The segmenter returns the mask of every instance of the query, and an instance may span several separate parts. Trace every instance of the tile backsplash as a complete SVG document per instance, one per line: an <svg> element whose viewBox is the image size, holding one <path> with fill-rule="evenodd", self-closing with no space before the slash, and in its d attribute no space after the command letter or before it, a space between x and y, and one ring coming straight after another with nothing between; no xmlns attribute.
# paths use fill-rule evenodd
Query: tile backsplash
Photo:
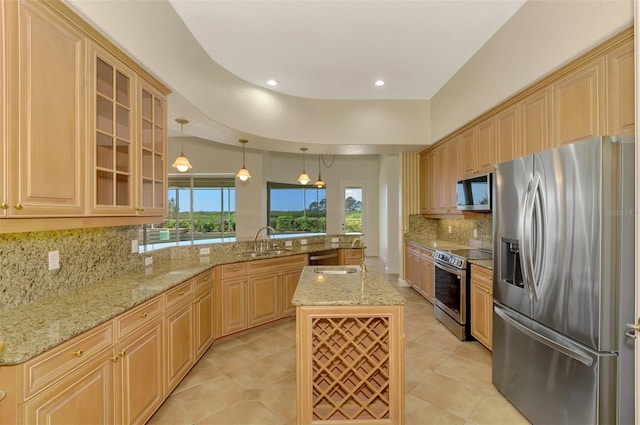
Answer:
<svg viewBox="0 0 640 425"><path fill-rule="evenodd" d="M481 248L492 249L492 218L491 214L484 214L480 218L468 219L431 219L425 218L421 215L416 214L409 217L409 228L407 233L422 236L429 239L449 241L461 245L471 246ZM474 229L476 230L477 236L474 236ZM449 227L451 227L451 231L449 234Z"/></svg>

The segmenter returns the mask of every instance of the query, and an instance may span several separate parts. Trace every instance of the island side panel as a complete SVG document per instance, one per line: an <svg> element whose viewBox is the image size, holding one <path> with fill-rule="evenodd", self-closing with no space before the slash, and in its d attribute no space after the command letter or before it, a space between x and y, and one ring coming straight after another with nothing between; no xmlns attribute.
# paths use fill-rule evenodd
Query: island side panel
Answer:
<svg viewBox="0 0 640 425"><path fill-rule="evenodd" d="M340 423L395 424L404 424L404 305L383 306L297 306L297 423L301 425L329 423L336 424Z"/></svg>

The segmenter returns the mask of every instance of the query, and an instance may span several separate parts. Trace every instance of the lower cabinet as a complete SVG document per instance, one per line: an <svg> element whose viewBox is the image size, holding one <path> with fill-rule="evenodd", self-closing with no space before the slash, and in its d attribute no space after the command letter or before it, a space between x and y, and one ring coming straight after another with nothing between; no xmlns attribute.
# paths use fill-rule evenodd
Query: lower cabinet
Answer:
<svg viewBox="0 0 640 425"><path fill-rule="evenodd" d="M307 255L296 255L286 257L258 260L245 263L230 264L219 267L215 299L216 329L216 337L221 337L295 314L295 307L290 303L302 270L308 261Z"/></svg>
<svg viewBox="0 0 640 425"><path fill-rule="evenodd" d="M0 367L0 378L7 395L0 404L0 423L33 424L145 424L214 340L214 273L212 269L56 347L22 364Z"/></svg>
<svg viewBox="0 0 640 425"><path fill-rule="evenodd" d="M490 350L492 349L493 306L492 283L492 271L476 265L471 265L471 334L482 344Z"/></svg>
<svg viewBox="0 0 640 425"><path fill-rule="evenodd" d="M343 248L339 250L339 257L340 265L360 265L362 260L363 252L362 248Z"/></svg>
<svg viewBox="0 0 640 425"><path fill-rule="evenodd" d="M432 303L434 302L434 268L433 251L429 249L416 245L407 243L405 247L405 279L415 290Z"/></svg>

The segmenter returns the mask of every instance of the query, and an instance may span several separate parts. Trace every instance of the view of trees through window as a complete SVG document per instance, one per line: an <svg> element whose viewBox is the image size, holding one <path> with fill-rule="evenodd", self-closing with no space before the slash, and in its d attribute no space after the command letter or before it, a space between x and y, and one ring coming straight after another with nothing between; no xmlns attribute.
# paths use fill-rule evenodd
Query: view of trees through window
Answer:
<svg viewBox="0 0 640 425"><path fill-rule="evenodd" d="M295 233L326 233L326 188L306 187L297 185L269 182L268 187L268 223L278 234Z"/></svg>
<svg viewBox="0 0 640 425"><path fill-rule="evenodd" d="M147 245L188 241L226 241L235 239L235 182L233 178L192 177L175 177L169 176L168 185L168 203L167 214L162 224L150 226L146 226L146 236L143 243Z"/></svg>
<svg viewBox="0 0 640 425"><path fill-rule="evenodd" d="M363 217L362 194L362 188L346 188L345 193L345 200L344 204L345 210L345 233L363 233Z"/></svg>

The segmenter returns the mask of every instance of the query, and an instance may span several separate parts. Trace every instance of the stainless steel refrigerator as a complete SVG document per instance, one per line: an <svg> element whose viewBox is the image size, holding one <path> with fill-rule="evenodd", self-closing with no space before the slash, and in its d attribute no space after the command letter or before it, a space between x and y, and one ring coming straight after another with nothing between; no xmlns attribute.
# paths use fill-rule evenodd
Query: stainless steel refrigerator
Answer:
<svg viewBox="0 0 640 425"><path fill-rule="evenodd" d="M494 175L493 229L494 233L494 311L492 380L497 389L533 424L634 424L634 382L633 337L625 335L625 323L634 323L634 154L633 137L598 137L499 164Z"/></svg>

